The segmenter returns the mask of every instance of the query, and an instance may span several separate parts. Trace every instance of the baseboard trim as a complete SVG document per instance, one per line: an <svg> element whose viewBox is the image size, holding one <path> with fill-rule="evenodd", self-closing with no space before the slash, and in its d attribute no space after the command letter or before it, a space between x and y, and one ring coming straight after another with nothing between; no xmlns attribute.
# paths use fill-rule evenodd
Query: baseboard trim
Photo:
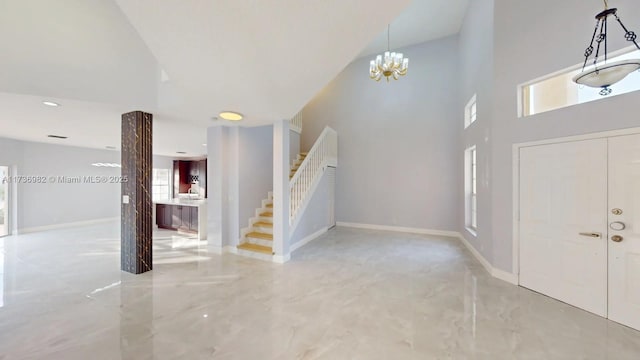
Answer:
<svg viewBox="0 0 640 360"><path fill-rule="evenodd" d="M238 249L237 246L235 246L227 245L222 248L222 253L227 253L236 254L238 253Z"/></svg>
<svg viewBox="0 0 640 360"><path fill-rule="evenodd" d="M389 231L407 233L430 235L452 237L458 238L459 233L454 231L448 231L428 229L404 227L381 225L365 224L359 223L337 222L336 225L342 227L346 227L364 229L374 230Z"/></svg>
<svg viewBox="0 0 640 360"><path fill-rule="evenodd" d="M458 237L463 244L472 254L483 266L488 273L493 277L498 279L509 283L514 285L518 285L518 276L500 269L493 267L489 261L484 258L473 246L466 240L462 234L458 233Z"/></svg>
<svg viewBox="0 0 640 360"><path fill-rule="evenodd" d="M100 224L106 223L119 220L121 217L113 217L111 218L106 218L96 219L84 221L65 223L43 226L18 229L17 235L53 230L68 228L79 227Z"/></svg>
<svg viewBox="0 0 640 360"><path fill-rule="evenodd" d="M291 260L291 256L290 252L289 254L283 255L273 255L273 261L274 263L283 264Z"/></svg>
<svg viewBox="0 0 640 360"><path fill-rule="evenodd" d="M490 262L483 257L464 237L461 233L454 231L449 231L415 228L380 225L342 222L337 222L337 226L363 229L387 231L440 236L452 237L460 240L463 244L482 265L489 274L495 278L517 286L518 285L518 275L498 269L492 266Z"/></svg>
<svg viewBox="0 0 640 360"><path fill-rule="evenodd" d="M328 227L324 227L312 234L304 238L296 243L292 245L291 244L290 250L292 253L297 250L311 242L327 232L328 231Z"/></svg>

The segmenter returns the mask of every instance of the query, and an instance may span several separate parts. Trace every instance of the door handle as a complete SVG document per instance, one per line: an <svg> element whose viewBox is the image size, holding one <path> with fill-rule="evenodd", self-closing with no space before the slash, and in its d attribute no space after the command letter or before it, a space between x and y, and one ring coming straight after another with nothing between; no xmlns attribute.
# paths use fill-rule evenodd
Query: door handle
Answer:
<svg viewBox="0 0 640 360"><path fill-rule="evenodd" d="M602 236L601 233L591 232L580 232L579 235L588 237L599 238Z"/></svg>

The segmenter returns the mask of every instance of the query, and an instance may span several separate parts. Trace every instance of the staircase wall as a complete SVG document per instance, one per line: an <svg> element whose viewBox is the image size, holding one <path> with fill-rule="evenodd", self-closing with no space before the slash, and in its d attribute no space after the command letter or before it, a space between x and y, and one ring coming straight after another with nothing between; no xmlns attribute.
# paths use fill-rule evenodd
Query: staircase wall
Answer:
<svg viewBox="0 0 640 360"><path fill-rule="evenodd" d="M239 225L241 229L247 226L247 220L255 215L255 209L260 206L261 202L273 188L273 126L260 126L262 127L240 128L238 147L239 155Z"/></svg>
<svg viewBox="0 0 640 360"><path fill-rule="evenodd" d="M329 210L330 202L329 195L329 178L326 171L323 174L316 190L313 194L311 199L299 223L291 237L291 247L295 249L297 243L304 240L311 235L323 230L325 230L330 226L329 221Z"/></svg>
<svg viewBox="0 0 640 360"><path fill-rule="evenodd" d="M290 164L296 159L297 155L301 152L300 149L301 136L300 133L296 132L297 131L290 130L290 150L289 154L290 160L289 164Z"/></svg>
<svg viewBox="0 0 640 360"><path fill-rule="evenodd" d="M397 81L375 83L367 77L370 57L355 60L303 109L303 128L301 145L305 149L310 148L325 126L331 126L339 135L338 170L336 186L336 220L342 222L452 231L457 231L459 179L458 134L463 125L463 109L459 108L457 64L458 49L457 36L400 49L412 61L408 74Z"/></svg>

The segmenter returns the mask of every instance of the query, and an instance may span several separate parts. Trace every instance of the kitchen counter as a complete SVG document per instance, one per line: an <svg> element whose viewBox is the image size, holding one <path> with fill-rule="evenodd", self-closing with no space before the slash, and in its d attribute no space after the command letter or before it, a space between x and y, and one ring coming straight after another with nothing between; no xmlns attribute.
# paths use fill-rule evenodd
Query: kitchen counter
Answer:
<svg viewBox="0 0 640 360"><path fill-rule="evenodd" d="M175 198L168 200L154 201L155 204L176 205L186 206L201 207L206 206L208 200L204 199L195 200L187 199L181 199Z"/></svg>
<svg viewBox="0 0 640 360"><path fill-rule="evenodd" d="M206 199L201 200L179 199L169 199L171 200L154 201L154 216L156 225L160 228L198 234L198 239L203 240L207 240L207 203Z"/></svg>

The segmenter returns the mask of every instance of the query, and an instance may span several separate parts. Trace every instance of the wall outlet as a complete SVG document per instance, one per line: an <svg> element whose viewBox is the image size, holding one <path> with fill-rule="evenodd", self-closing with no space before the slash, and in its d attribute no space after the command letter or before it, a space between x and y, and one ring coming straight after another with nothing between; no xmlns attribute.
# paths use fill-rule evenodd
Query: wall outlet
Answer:
<svg viewBox="0 0 640 360"><path fill-rule="evenodd" d="M129 196L127 195L123 195L122 200L123 204L129 204L130 200L129 202Z"/></svg>

